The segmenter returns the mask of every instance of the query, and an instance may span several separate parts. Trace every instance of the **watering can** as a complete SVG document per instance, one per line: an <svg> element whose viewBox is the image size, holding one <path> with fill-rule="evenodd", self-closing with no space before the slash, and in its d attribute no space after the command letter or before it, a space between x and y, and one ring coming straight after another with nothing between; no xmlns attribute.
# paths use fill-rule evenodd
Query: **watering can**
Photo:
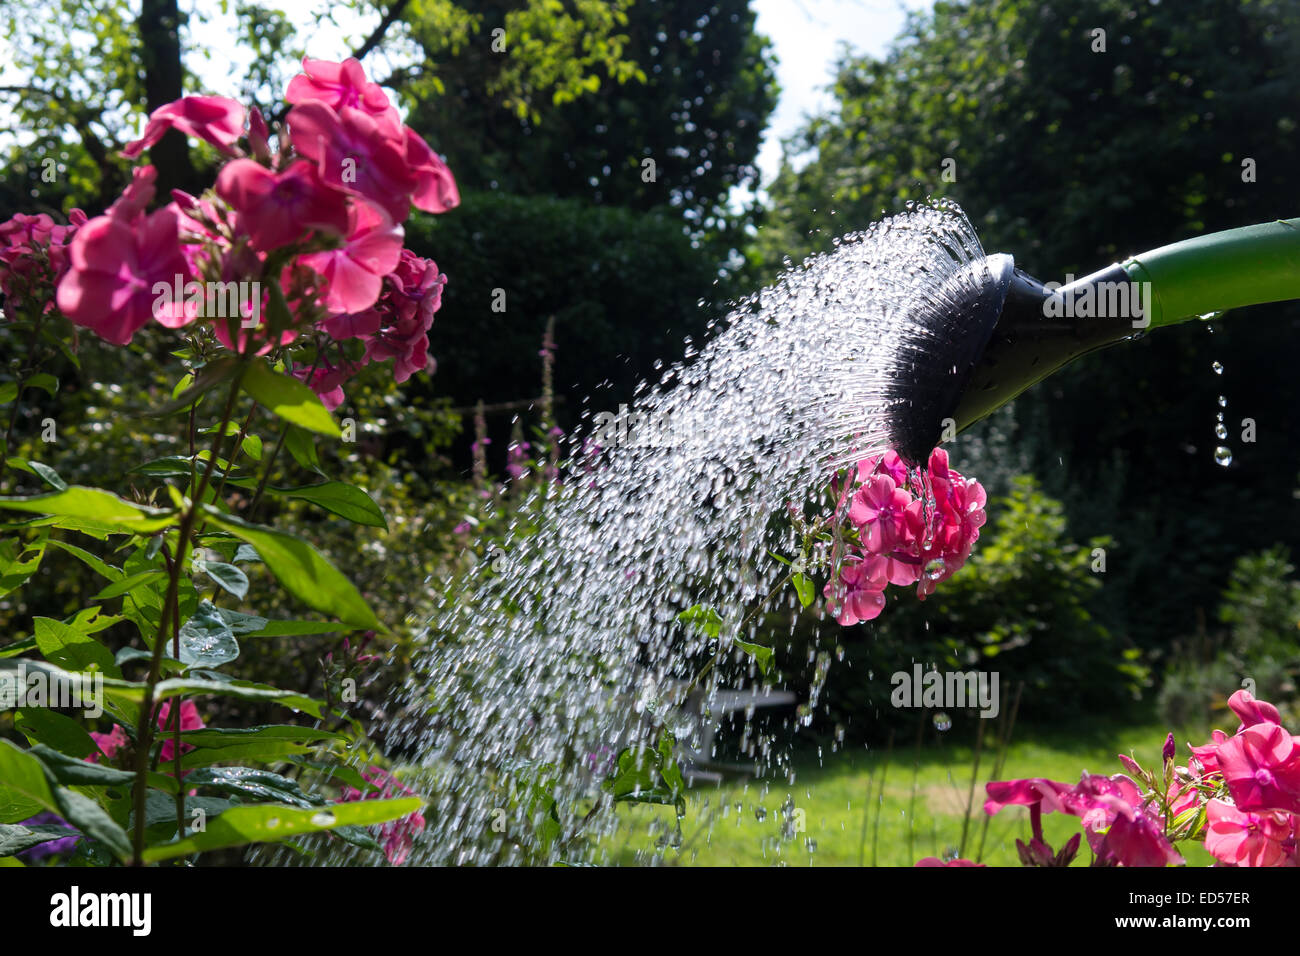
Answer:
<svg viewBox="0 0 1300 956"><path fill-rule="evenodd" d="M922 463L941 439L966 429L1078 357L1155 329L1249 305L1300 298L1300 217L1207 234L1145 252L1067 284L1043 283L1016 268L1011 254L994 254L966 265L916 309L914 335L923 336L927 347L903 351L914 356L912 368L904 366L889 397L895 400L889 435L894 449L912 463Z"/></svg>

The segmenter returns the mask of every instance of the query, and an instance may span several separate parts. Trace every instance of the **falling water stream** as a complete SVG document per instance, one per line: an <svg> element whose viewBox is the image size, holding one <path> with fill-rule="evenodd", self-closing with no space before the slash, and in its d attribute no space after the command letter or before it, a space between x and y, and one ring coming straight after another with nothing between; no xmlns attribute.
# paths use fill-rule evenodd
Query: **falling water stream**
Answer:
<svg viewBox="0 0 1300 956"><path fill-rule="evenodd" d="M648 438L601 450L596 468L539 491L542 521L509 536L499 571L476 574L429 620L412 676L377 731L394 763L417 770L402 779L432 801L409 861L415 864L500 864L573 860L607 861L599 838L615 826L616 813L584 811L598 798L607 756L639 741L653 745L663 725L687 748L697 747L718 689L774 692L734 640L780 646L798 611L790 588L772 590L788 570L767 552L793 557L798 547L783 517L790 502L810 502L836 467L887 447L899 376L921 333L909 317L948 279L984 256L970 224L956 205L929 201L849 236L740 304L713 329L706 347L664 371L660 383L641 387L634 406ZM789 757L771 738L755 731L747 736L754 763L779 776ZM539 845L537 784L555 796L561 836ZM713 607L724 622L716 640L677 621L680 612L695 605ZM794 722L808 721L828 659L813 662L814 700L804 701ZM719 665L709 669L688 709L685 691L720 648ZM345 849L331 851L333 863L364 859Z"/></svg>

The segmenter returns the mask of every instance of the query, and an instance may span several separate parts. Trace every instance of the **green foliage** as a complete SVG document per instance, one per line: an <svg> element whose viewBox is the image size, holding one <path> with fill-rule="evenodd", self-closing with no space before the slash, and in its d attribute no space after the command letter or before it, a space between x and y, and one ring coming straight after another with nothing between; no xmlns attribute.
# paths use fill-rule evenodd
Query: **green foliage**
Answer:
<svg viewBox="0 0 1300 956"><path fill-rule="evenodd" d="M756 190L758 177L754 163L777 93L769 41L754 32L755 16L748 0L641 0L618 7L625 69L601 83L591 74L584 96L532 97L527 110L499 90L501 62L519 63L520 48L508 45L519 34L509 21L530 15L527 10L504 12L508 56L492 52L481 40L459 45L451 56L435 57L446 93L416 97L409 122L444 150L464 189L585 199L600 204L641 210L658 209L683 218L693 233L719 239L711 254L723 259L755 212L730 209L730 192L737 187ZM497 3L466 3L466 7L483 10L483 33L501 16ZM562 63L565 71L581 69L576 56ZM654 177L644 176L646 159L654 161ZM563 31L565 20L550 24L548 31ZM523 68L510 66L506 75L520 74Z"/></svg>
<svg viewBox="0 0 1300 956"><path fill-rule="evenodd" d="M1167 721L1219 721L1226 713L1226 699L1237 687L1248 687L1256 698L1270 701L1284 711L1296 706L1297 654L1300 650L1300 582L1293 577L1295 571L1286 548L1278 546L1241 556L1234 564L1216 616L1222 627L1212 631L1204 628L1175 642L1158 700L1160 713Z"/></svg>
<svg viewBox="0 0 1300 956"><path fill-rule="evenodd" d="M535 399L541 361L537 356L549 319L554 316L556 348L554 378L563 395L579 399L589 395L596 410L629 400L636 382L651 373L653 360L681 353L683 336L703 334L708 312L696 303L710 292L715 275L670 216L591 206L572 200L515 197L498 194L469 194L453 214L436 217L414 215L407 224L407 246L418 254L438 256L455 249L456 271L444 292L434 331L439 367L431 386L461 405ZM563 407L557 412L566 426L577 410Z"/></svg>
<svg viewBox="0 0 1300 956"><path fill-rule="evenodd" d="M77 386L84 356L93 370L101 357L94 346L82 355L50 348L37 331L67 332L60 318L14 314L4 334L29 342L16 387L8 397L8 457L0 460L4 491L44 485L55 490L0 496L0 573L10 639L0 652L4 709L14 708L12 727L29 747L0 738L0 821L8 854L63 835L19 825L41 811L55 813L80 832L79 861L155 862L258 842L275 842L325 832L372 850L378 848L362 827L408 816L421 807L422 798L335 803L306 759L323 768L364 743L348 707L358 702L354 691L324 699L226 673L247 659L240 641L278 642L359 629L390 634L356 586L301 533L311 522L298 521L295 533L250 520L268 487L283 501L364 526L386 528L383 511L361 488L337 478L308 485L271 485L282 441L267 455L255 428L298 429L318 471L324 470L311 434L342 439L342 430L314 393L264 359L244 356L208 362L206 339L192 335L170 364L174 385L142 373L154 390L103 389L113 407L105 419ZM182 734L178 720L162 718L163 704L175 715L198 698L242 707L304 714L328 726L303 729L289 724L184 732L184 745L164 761L164 747ZM295 606L325 614L327 621L280 620L235 608L280 609L283 591ZM160 368L145 345L110 352L119 372ZM101 453L99 422L132 437L127 446ZM88 483L67 483L51 466L30 460L36 448ZM85 567L92 575L39 575L47 560ZM57 427L23 435L23 405ZM111 745L91 741L99 712L115 723ZM42 362L66 372L71 388L47 387ZM336 683L355 682L359 659L335 667ZM175 780L182 772L199 797L185 798ZM78 717L48 709L71 701L82 711ZM162 434L134 430L150 419L166 428ZM301 782L270 769L295 766ZM190 454L163 454L183 442Z"/></svg>

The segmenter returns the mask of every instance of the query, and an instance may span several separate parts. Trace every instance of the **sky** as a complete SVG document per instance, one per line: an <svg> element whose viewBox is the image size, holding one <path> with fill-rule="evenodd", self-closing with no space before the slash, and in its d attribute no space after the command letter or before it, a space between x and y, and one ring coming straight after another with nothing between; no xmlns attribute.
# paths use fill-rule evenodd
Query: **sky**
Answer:
<svg viewBox="0 0 1300 956"><path fill-rule="evenodd" d="M780 141L795 131L806 116L825 110L832 102L826 90L833 78L832 70L840 45L847 43L857 52L880 57L903 26L907 10L929 8L930 0L753 0L752 5L757 14L757 31L771 39L778 59L777 74L782 93L760 151L758 163L765 185L776 175L781 159Z"/></svg>

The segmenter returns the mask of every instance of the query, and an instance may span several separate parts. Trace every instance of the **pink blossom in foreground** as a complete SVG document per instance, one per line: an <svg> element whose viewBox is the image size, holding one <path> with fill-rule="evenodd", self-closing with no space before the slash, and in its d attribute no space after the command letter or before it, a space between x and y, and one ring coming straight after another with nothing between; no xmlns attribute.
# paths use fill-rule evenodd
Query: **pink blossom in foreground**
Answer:
<svg viewBox="0 0 1300 956"><path fill-rule="evenodd" d="M320 101L309 101L293 107L287 118L291 142L298 154L315 163L321 180L330 187L380 205L394 222L406 220L413 195L419 187L419 180L406 161L404 141L392 139L381 123L368 113L345 105L337 112Z"/></svg>
<svg viewBox="0 0 1300 956"><path fill-rule="evenodd" d="M894 480L887 475L878 474L868 478L865 484L854 496L849 512L849 517L865 534L864 544L867 550L877 553L891 551L907 543L908 530L905 518L906 510L913 497L906 491L896 487Z"/></svg>
<svg viewBox="0 0 1300 956"><path fill-rule="evenodd" d="M1280 724L1281 720L1278 709L1270 703L1256 700L1249 691L1242 689L1234 693L1228 700L1228 706L1237 715L1241 722L1238 732L1242 729L1262 723Z"/></svg>
<svg viewBox="0 0 1300 956"><path fill-rule="evenodd" d="M459 205L460 196L452 174L443 161L414 130L408 127L404 129L406 161L416 176L417 186L412 198L412 204L422 211L433 213L443 213Z"/></svg>
<svg viewBox="0 0 1300 956"><path fill-rule="evenodd" d="M1208 825L1205 842L1206 850L1223 864L1233 866L1295 866L1294 841L1292 837L1292 822L1286 814L1273 812L1261 813L1246 812L1220 799L1213 799L1207 803Z"/></svg>
<svg viewBox="0 0 1300 956"><path fill-rule="evenodd" d="M381 208L362 202L352 203L346 241L340 249L310 254L300 257L300 261L318 273L325 281L327 290L324 299L325 308L332 313L358 313L374 305L383 287L383 277L397 268L402 250L403 230Z"/></svg>
<svg viewBox="0 0 1300 956"><path fill-rule="evenodd" d="M378 122L388 136L395 138L401 125L400 118L380 85L367 80L362 66L356 58L349 58L340 63L304 58L302 64L303 72L292 79L287 88L285 98L291 105L315 101L338 111L345 107L357 109L368 114Z"/></svg>
<svg viewBox="0 0 1300 956"><path fill-rule="evenodd" d="M123 156L134 159L158 142L171 129L178 130L186 135L207 141L229 156L234 154L233 145L242 135L246 113L244 107L234 100L219 96L187 96L159 108L151 114L142 137L127 145L122 151Z"/></svg>
<svg viewBox="0 0 1300 956"><path fill-rule="evenodd" d="M1217 754L1219 767L1236 806L1244 810L1280 810L1300 814L1300 747L1295 738L1276 723L1260 723L1248 727L1219 746Z"/></svg>
<svg viewBox="0 0 1300 956"><path fill-rule="evenodd" d="M155 313L156 294L153 290L157 281L172 285L177 274L190 279L189 266L177 245L178 221L175 211L166 207L132 222L111 214L94 218L79 230L70 247L71 268L58 285L56 300L59 308L72 322L90 329L112 344L126 345L135 333L153 318L172 329L188 323L183 303L175 303Z"/></svg>
<svg viewBox="0 0 1300 956"><path fill-rule="evenodd" d="M241 159L227 164L217 178L216 191L241 216L241 223L255 248L268 251L293 243L311 229L333 236L343 236L349 228L348 202L343 194L323 185L312 163L296 161L281 173L274 173L254 161Z"/></svg>

